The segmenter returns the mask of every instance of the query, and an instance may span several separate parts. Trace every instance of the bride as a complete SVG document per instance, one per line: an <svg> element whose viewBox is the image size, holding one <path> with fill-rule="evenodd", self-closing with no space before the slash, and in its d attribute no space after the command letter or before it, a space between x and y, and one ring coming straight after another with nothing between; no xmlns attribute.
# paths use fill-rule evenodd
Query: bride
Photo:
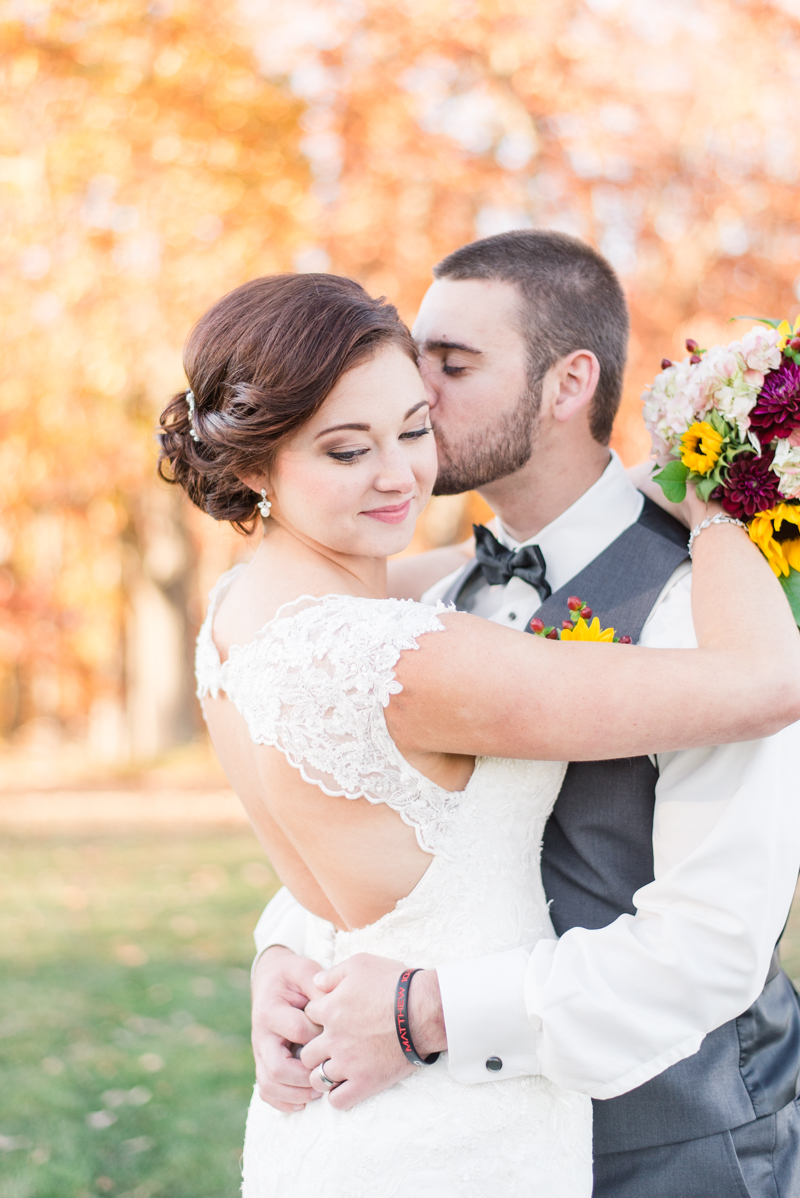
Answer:
<svg viewBox="0 0 800 1198"><path fill-rule="evenodd" d="M398 959L398 970L479 956L553 935L539 872L540 838L569 760L598 760L768 736L800 715L800 642L778 582L744 530L729 523L707 526L696 539L692 609L700 648L688 651L552 642L457 612L386 597L386 558L406 548L437 475L436 451L413 342L393 308L349 280L320 274L258 278L220 300L197 324L186 345L185 366L191 389L174 397L162 415L161 470L205 512L246 532L261 520L264 534L251 561L225 574L213 592L197 650L198 691L215 748L281 880L317 921L317 940L308 953L328 965L361 951ZM244 1198L383 1198L403 1194L440 1198L589 1198L591 1187L591 1100L536 1076L460 1087L441 1060L409 1065L404 1081L345 1112L323 1098L294 1114L280 1113L253 1096L244 1143ZM682 513L691 528L709 513L691 494ZM347 1084L330 1060L322 1065L325 1082Z"/></svg>

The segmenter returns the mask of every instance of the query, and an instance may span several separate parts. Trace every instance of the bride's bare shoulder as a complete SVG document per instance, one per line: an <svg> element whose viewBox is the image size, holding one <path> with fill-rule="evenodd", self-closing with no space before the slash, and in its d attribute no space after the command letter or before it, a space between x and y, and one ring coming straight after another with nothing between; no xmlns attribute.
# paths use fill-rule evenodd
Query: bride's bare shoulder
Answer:
<svg viewBox="0 0 800 1198"><path fill-rule="evenodd" d="M310 570L282 568L267 558L257 555L236 576L222 597L214 613L212 633L214 642L222 657L226 657L232 645L246 644L274 618L282 608L303 596L321 597L327 594L346 592L346 584L336 572L318 568Z"/></svg>

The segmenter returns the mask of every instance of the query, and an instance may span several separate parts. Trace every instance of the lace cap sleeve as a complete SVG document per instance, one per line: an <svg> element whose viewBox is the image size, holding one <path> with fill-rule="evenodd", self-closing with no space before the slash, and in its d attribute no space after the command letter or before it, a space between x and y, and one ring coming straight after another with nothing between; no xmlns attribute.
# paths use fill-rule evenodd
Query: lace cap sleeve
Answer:
<svg viewBox="0 0 800 1198"><path fill-rule="evenodd" d="M218 652L213 640L213 620L220 602L237 576L246 568L246 564L241 563L223 574L209 594L209 603L206 616L197 639L195 651L195 674L197 685L196 696L202 700L207 694L216 698L221 686L221 664Z"/></svg>
<svg viewBox="0 0 800 1198"><path fill-rule="evenodd" d="M430 841L421 832L425 790L436 787L405 762L388 733L383 712L392 695L402 690L393 673L401 652L418 648L417 638L426 633L444 630L438 615L444 610L406 600L377 600L348 596L327 596L321 599L305 598L294 603L290 614L280 613L249 645L232 648L228 661L220 667L220 684L246 720L253 742L277 747L305 778L329 794L386 803L398 810L406 821L416 827L421 845L431 852Z"/></svg>

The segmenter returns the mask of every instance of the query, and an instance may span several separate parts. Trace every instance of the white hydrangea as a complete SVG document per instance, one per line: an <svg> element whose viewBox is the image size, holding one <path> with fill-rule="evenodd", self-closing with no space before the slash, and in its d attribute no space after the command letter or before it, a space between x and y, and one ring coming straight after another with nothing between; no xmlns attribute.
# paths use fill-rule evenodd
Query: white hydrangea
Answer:
<svg viewBox="0 0 800 1198"><path fill-rule="evenodd" d="M740 436L745 438L750 424L749 415L756 402L758 394L763 383L763 374L749 368L742 352L738 347L741 343L734 343L728 346L715 346L708 350L688 381L689 393L695 414L700 418L713 409L717 411L731 423L736 425Z"/></svg>
<svg viewBox="0 0 800 1198"><path fill-rule="evenodd" d="M762 375L759 387L763 386L763 375L777 368L781 365L781 352L776 346L782 335L775 329L763 326L755 326L747 332L739 343L733 343L732 348L737 348L742 355L748 369L757 372Z"/></svg>
<svg viewBox="0 0 800 1198"><path fill-rule="evenodd" d="M691 364L687 356L680 362L674 363L658 375L642 394L644 422L652 438L654 455L661 466L678 453L682 436L694 421L694 408L689 392L689 382L697 366Z"/></svg>
<svg viewBox="0 0 800 1198"><path fill-rule="evenodd" d="M795 434L791 439L779 440L777 442L772 469L779 477L779 491L784 498L791 499L800 499L800 443L792 445L792 441L797 439Z"/></svg>

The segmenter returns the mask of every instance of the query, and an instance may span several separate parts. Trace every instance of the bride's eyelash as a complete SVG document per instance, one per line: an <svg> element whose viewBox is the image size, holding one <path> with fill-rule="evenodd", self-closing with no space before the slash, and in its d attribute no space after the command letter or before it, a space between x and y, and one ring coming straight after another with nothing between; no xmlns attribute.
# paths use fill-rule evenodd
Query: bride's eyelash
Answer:
<svg viewBox="0 0 800 1198"><path fill-rule="evenodd" d="M356 449L344 451L328 451L327 455L334 460L345 463L352 463L369 451L368 449ZM430 427L426 426L422 428L401 434L399 439L404 440L417 440L433 431Z"/></svg>
<svg viewBox="0 0 800 1198"><path fill-rule="evenodd" d="M348 463L355 461L369 451L366 449L355 449L357 450L339 451L329 451L328 456L337 461Z"/></svg>

